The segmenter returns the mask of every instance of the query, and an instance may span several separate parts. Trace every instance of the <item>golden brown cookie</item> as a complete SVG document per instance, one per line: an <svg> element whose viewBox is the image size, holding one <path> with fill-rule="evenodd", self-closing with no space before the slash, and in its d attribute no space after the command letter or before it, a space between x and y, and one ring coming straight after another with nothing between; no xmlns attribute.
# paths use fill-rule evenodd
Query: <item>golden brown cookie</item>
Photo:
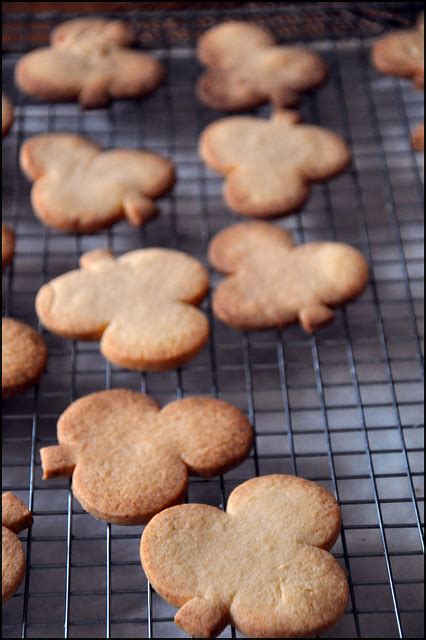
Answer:
<svg viewBox="0 0 426 640"><path fill-rule="evenodd" d="M356 250L348 245L334 242L314 242L295 246L290 234L283 229L264 222L241 223L227 228L215 235L209 246L209 259L214 268L228 275L217 287L213 296L213 310L216 316L226 324L241 330L251 330L285 326L299 321L305 330L310 333L334 319L333 308L339 306L361 294L368 282L368 266L363 256Z"/></svg>
<svg viewBox="0 0 426 640"><path fill-rule="evenodd" d="M417 23L416 28L397 31L379 38L374 45L372 52L373 63L378 70L385 74L412 80L415 86L419 89L423 89L424 85L424 16L422 13Z"/></svg>
<svg viewBox="0 0 426 640"><path fill-rule="evenodd" d="M164 78L164 69L161 63L148 54L127 48L135 39L133 31L130 26L119 20L108 20L100 18L86 18L67 21L52 31L50 47L38 49L23 56L16 66L15 77L16 84L26 93L48 101L73 101L78 100L83 107L89 108L105 106L111 98L129 98L144 95L154 90Z"/></svg>
<svg viewBox="0 0 426 640"><path fill-rule="evenodd" d="M202 397L187 398L170 403L160 411L158 405L147 395L123 389L116 389L94 393L76 401L63 413L58 422L58 445L40 449L44 479L60 475L73 476L73 492L86 511L101 519L123 525L144 524L155 514L165 508L183 501L188 486L188 474L210 477L223 473L243 461L249 453L252 442L252 430L245 416L236 408L219 400Z"/></svg>
<svg viewBox="0 0 426 640"><path fill-rule="evenodd" d="M13 115L13 107L10 101L6 96L2 94L2 136L5 136L9 131L13 123L14 116Z"/></svg>
<svg viewBox="0 0 426 640"><path fill-rule="evenodd" d="M54 279L39 290L36 299L36 311L41 321L50 331L71 339L90 340L101 340L101 352L111 362L130 369L145 370L163 370L176 367L189 361L199 352L208 339L209 327L205 315L193 306L200 303L208 291L209 281L207 271L197 260L182 252L158 248L132 251L116 259L108 251L94 251L83 255L80 261L81 268L67 273Z"/></svg>
<svg viewBox="0 0 426 640"><path fill-rule="evenodd" d="M15 243L15 236L13 230L6 225L2 223L2 267L3 269L12 261L14 253Z"/></svg>
<svg viewBox="0 0 426 640"><path fill-rule="evenodd" d="M230 208L243 215L266 218L288 214L300 207L308 197L311 183L326 180L341 172L350 161L350 151L343 140L332 132L317 126L298 124L298 115L291 112L279 112L270 120L247 116L234 116L215 121L206 128L201 135L199 143L200 154L207 165L225 176L224 195L226 202Z"/></svg>
<svg viewBox="0 0 426 640"><path fill-rule="evenodd" d="M2 495L2 603L6 602L20 586L25 574L25 557L21 542L16 534L30 527L32 523L32 514L22 502L11 493L7 492Z"/></svg>
<svg viewBox="0 0 426 640"><path fill-rule="evenodd" d="M424 151L424 122L421 122L412 133L411 140L413 148L417 151Z"/></svg>
<svg viewBox="0 0 426 640"><path fill-rule="evenodd" d="M127 149L115 149L104 151L88 139L72 134L51 133L34 136L22 145L20 153L21 168L28 178L34 182L31 194L31 201L35 212L42 221L55 228L74 233L90 233L107 227L124 218L133 226L143 225L157 213L154 201L172 188L174 181L174 168L170 160L152 152Z"/></svg>
<svg viewBox="0 0 426 640"><path fill-rule="evenodd" d="M36 383L44 371L47 360L47 350L44 340L36 331L26 324L10 318L2 318L2 397L9 397L24 391Z"/></svg>
<svg viewBox="0 0 426 640"><path fill-rule="evenodd" d="M227 624L232 624L247 637L312 637L332 625L343 615L348 601L348 587L345 573L329 551L337 540L340 528L340 509L334 497L327 490L312 482L288 475L272 475L251 479L236 488L229 497L226 513L214 507L198 504L189 504L170 508L155 516L144 531L141 544L141 560L147 577L159 595L180 609L174 620L187 634L197 638L217 636Z"/></svg>
<svg viewBox="0 0 426 640"><path fill-rule="evenodd" d="M208 68L198 81L197 94L201 101L213 108L229 111L249 109L268 101L273 102L276 107L288 107L296 105L300 100L303 93L322 84L327 76L327 68L321 57L305 48L284 46L276 46L276 42L271 32L254 24L244 22L230 21L211 28L202 35L198 44L198 59Z"/></svg>

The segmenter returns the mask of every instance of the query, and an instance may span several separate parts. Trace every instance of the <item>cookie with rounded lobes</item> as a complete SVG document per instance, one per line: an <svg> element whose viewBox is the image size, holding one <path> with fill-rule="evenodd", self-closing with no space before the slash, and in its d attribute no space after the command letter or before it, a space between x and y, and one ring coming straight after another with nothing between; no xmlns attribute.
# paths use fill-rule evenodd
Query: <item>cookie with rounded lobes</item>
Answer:
<svg viewBox="0 0 426 640"><path fill-rule="evenodd" d="M16 534L30 527L33 521L31 512L27 508L19 499L10 492L2 494L2 603L6 602L20 586L25 574L25 557L21 542Z"/></svg>
<svg viewBox="0 0 426 640"><path fill-rule="evenodd" d="M216 637L228 623L233 625L247 637L312 637L332 625L343 615L348 601L348 587L345 573L329 551L337 540L340 528L340 509L334 497L322 487L310 481L287 475L271 475L251 479L238 486L230 495L226 511L200 504L189 504L170 508L155 516L144 531L141 543L141 561L147 577L159 595L173 605L180 608L175 617L176 624L193 637Z"/></svg>
<svg viewBox="0 0 426 640"><path fill-rule="evenodd" d="M73 476L73 492L85 510L98 518L121 525L143 524L162 509L183 501L188 486L188 474L209 478L229 470L244 460L250 451L252 440L252 430L245 416L236 408L219 400L203 397L188 398L170 403L162 409L147 395L124 389L116 389L91 394L74 402L61 416L58 423L58 445L41 449L43 477L47 479L59 475Z"/></svg>
<svg viewBox="0 0 426 640"><path fill-rule="evenodd" d="M378 70L385 74L398 77L410 79L418 89L424 89L424 14L422 13L419 18L416 27L411 29L397 31L386 35L378 39L373 46L372 55L373 63Z"/></svg>
<svg viewBox="0 0 426 640"><path fill-rule="evenodd" d="M161 63L150 55L128 48L136 39L130 26L119 20L108 20L100 18L85 18L67 21L53 30L50 47L37 49L23 56L17 64L15 72L15 82L24 92L47 101L79 101L82 107L91 108L105 106L112 98L132 98L150 93L160 84L164 76L164 69Z"/></svg>
<svg viewBox="0 0 426 640"><path fill-rule="evenodd" d="M15 236L13 230L6 225L2 223L2 267L3 269L12 261L14 253L15 243Z"/></svg>
<svg viewBox="0 0 426 640"><path fill-rule="evenodd" d="M282 327L299 321L306 332L310 333L334 319L333 308L339 306L361 294L368 282L368 265L363 256L351 246L335 242L314 242L295 246L291 236L286 230L263 221L239 224L226 228L215 236L209 245L209 259L212 265L227 276L217 287L213 295L213 310L216 316L226 324L237 329L250 330Z"/></svg>
<svg viewBox="0 0 426 640"><path fill-rule="evenodd" d="M5 136L9 131L13 123L14 116L13 113L13 107L9 99L2 93L2 136Z"/></svg>
<svg viewBox="0 0 426 640"><path fill-rule="evenodd" d="M296 105L300 100L303 93L320 85L326 80L327 70L324 60L318 55L302 47L278 46L271 32L257 25L244 22L230 21L211 28L200 37L197 50L199 61L208 67L198 81L197 94L200 100L212 108L228 111L249 109L268 101L279 107L288 107Z"/></svg>
<svg viewBox="0 0 426 640"><path fill-rule="evenodd" d="M240 214L254 217L267 218L286 215L301 207L309 195L311 183L326 180L343 171L350 161L350 151L344 141L332 132L317 126L299 124L298 114L286 111L276 113L271 120L247 116L234 116L215 121L202 132L199 142L200 155L208 166L225 176L224 197L229 207Z"/></svg>
<svg viewBox="0 0 426 640"><path fill-rule="evenodd" d="M412 147L417 151L424 151L424 122L421 122L412 133L411 136Z"/></svg>
<svg viewBox="0 0 426 640"><path fill-rule="evenodd" d="M131 251L116 259L107 251L98 250L84 254L80 261L80 269L71 271L54 279L39 290L36 299L36 310L40 320L48 330L67 338L82 340L101 340L101 353L110 361L125 368L140 370L164 370L174 368L191 360L202 348L208 339L209 327L205 315L194 306L202 301L208 291L209 281L207 270L197 260L182 252L158 248Z"/></svg>
<svg viewBox="0 0 426 640"><path fill-rule="evenodd" d="M47 360L47 349L43 338L29 325L11 318L2 318L2 392L3 398L13 396L26 390L35 384L43 373Z"/></svg>
<svg viewBox="0 0 426 640"><path fill-rule="evenodd" d="M174 167L170 160L152 152L128 149L114 149L103 151L94 143L78 135L63 133L38 134L25 142L20 149L20 165L26 176L34 182L31 193L32 206L38 217L48 225L64 231L76 233L90 233L107 227L124 218L133 226L143 225L157 213L154 201L171 189L174 183Z"/></svg>

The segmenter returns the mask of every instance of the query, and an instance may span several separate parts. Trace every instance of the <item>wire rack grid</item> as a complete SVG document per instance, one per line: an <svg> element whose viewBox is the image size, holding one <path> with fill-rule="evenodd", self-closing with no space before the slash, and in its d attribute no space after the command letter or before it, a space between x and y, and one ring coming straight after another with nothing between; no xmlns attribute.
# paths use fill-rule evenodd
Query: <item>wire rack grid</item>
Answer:
<svg viewBox="0 0 426 640"><path fill-rule="evenodd" d="M370 261L371 277L367 291L357 302L338 312L334 324L309 338L299 328L243 334L223 326L211 315L209 299L203 304L213 327L208 347L187 367L166 373L139 374L111 366L100 357L97 344L67 341L43 331L50 352L47 370L36 388L3 404L3 490L13 490L34 512L33 529L22 535L28 564L24 584L3 610L3 637L179 637L183 634L173 625L173 610L158 597L147 582L139 563L140 527L125 528L96 521L73 498L69 483L62 480L41 481L39 447L56 442L56 418L75 398L100 389L123 386L151 393L161 404L191 394L211 394L240 406L248 415L257 435L250 459L223 477L211 480L191 479L187 500L223 506L231 490L242 481L260 473L295 473L323 484L338 496L343 514L342 534L333 552L348 572L351 600L343 620L323 637L423 637L422 556L423 459L422 430L423 359L421 348L423 279L422 241L423 219L422 156L411 151L409 133L422 118L423 98L408 83L379 75L370 65L371 32L379 33L393 21L413 22L421 3L406 4L390 21L360 18L358 3L323 3L320 12L324 25L346 24L341 34L330 28L309 44L324 55L330 68L330 79L322 89L305 98L302 108L303 119L331 128L348 140L353 154L352 167L341 176L315 188L304 210L279 222L301 241L335 239L356 245ZM202 107L193 97L193 85L199 69L193 52L200 30L226 16L257 19L276 28L297 16L299 28L293 39L304 42L311 16L307 2L296 9L283 3L265 3L264 10L176 12L171 28L160 13L127 13L144 37L149 20L158 26L152 47L168 68L168 81L144 101L116 101L107 109L83 112L74 104L44 105L17 92L13 85L13 68L20 54L44 38L61 17L57 14L4 16L3 31L13 44L3 53L3 88L15 104L15 125L3 144L3 219L14 227L17 239L14 263L3 274L3 313L37 325L33 297L42 283L76 266L80 255L91 248L108 247L118 253L145 246L177 247L205 261L207 244L212 235L237 218L226 209L221 194L222 179L205 168L196 155L198 133L221 114ZM107 146L145 147L169 155L177 166L178 181L173 193L160 202L160 216L136 233L123 222L93 236L69 236L41 226L32 213L29 197L30 187L18 168L20 143L37 132L62 130L82 133ZM239 636L228 627L222 637ZM386 10L385 3L367 3ZM268 116L267 107L257 113Z"/></svg>

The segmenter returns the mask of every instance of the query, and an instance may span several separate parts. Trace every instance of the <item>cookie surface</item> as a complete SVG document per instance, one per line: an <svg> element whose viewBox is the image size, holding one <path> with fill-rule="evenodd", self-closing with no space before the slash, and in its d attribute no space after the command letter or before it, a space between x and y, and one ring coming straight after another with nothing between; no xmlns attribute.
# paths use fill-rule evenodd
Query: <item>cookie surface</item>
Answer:
<svg viewBox="0 0 426 640"><path fill-rule="evenodd" d="M212 240L209 247L209 260L216 269L228 275L217 287L213 295L213 310L216 316L226 324L241 330L262 329L285 326L299 321L304 329L310 333L331 321L334 316L333 308L343 304L361 294L368 282L368 266L363 256L356 250L348 245L335 242L314 242L295 246L289 233L283 229L263 221L233 225L218 233Z"/></svg>
<svg viewBox="0 0 426 640"><path fill-rule="evenodd" d="M172 402L162 409L147 395L123 389L117 389L92 394L76 401L63 413L58 422L58 445L41 449L41 459L45 479L60 475L73 476L73 492L85 510L98 518L124 525L142 524L164 508L183 501L187 488L189 474L207 477L217 475L239 464L248 455L252 442L252 430L245 416L235 407L216 399L197 397Z"/></svg>
<svg viewBox="0 0 426 640"><path fill-rule="evenodd" d="M148 54L127 48L134 40L133 30L121 21L96 18L69 20L52 31L50 47L37 49L23 56L16 66L15 75L16 84L26 93L48 101L73 101L78 100L83 107L89 108L105 106L111 98L128 98L144 95L154 90L160 83L165 75L161 63Z"/></svg>
<svg viewBox="0 0 426 640"><path fill-rule="evenodd" d="M198 81L197 94L200 100L212 108L230 111L249 109L268 101L272 102L278 107L287 107L297 105L303 93L322 84L327 76L326 65L320 56L302 47L276 46L275 39L269 31L253 24L242 22L232 21L215 26L203 34L199 40L197 53L200 61L208 68Z"/></svg>
<svg viewBox="0 0 426 640"><path fill-rule="evenodd" d="M34 136L22 145L20 153L20 165L26 176L34 182L31 194L32 206L38 217L49 226L65 231L77 233L90 233L107 227L124 218L133 226L143 225L157 213L154 201L171 189L174 183L174 167L168 159L151 152L127 149L115 149L103 151L95 144L86 138L71 134L52 133Z"/></svg>
<svg viewBox="0 0 426 640"><path fill-rule="evenodd" d="M15 236L13 230L6 225L2 223L2 268L5 268L12 261L14 253L15 243Z"/></svg>
<svg viewBox="0 0 426 640"><path fill-rule="evenodd" d="M311 637L333 624L343 615L348 599L348 586L344 571L328 551L334 544L340 531L340 509L333 496L317 484L294 476L272 475L251 479L236 488L229 497L226 513L214 507L198 504L189 504L170 508L155 516L144 531L141 543L141 561L148 579L159 594L174 606L181 607L174 621L192 637L215 637L231 622L241 632L250 637Z"/></svg>
<svg viewBox="0 0 426 640"><path fill-rule="evenodd" d="M26 390L36 383L44 371L47 359L47 350L44 340L33 328L26 324L11 318L2 318L2 391L3 397L9 397Z"/></svg>
<svg viewBox="0 0 426 640"><path fill-rule="evenodd" d="M378 39L373 46L372 55L373 63L378 70L385 74L412 80L415 86L419 89L423 89L424 85L424 16L422 13L417 22L416 28L398 31L386 35Z"/></svg>
<svg viewBox="0 0 426 640"><path fill-rule="evenodd" d="M11 493L7 492L2 495L2 602L6 602L20 586L25 574L25 557L21 542L16 534L31 526L32 522L32 517L31 513L22 502Z"/></svg>
<svg viewBox="0 0 426 640"><path fill-rule="evenodd" d="M291 112L279 112L270 120L247 116L234 116L215 121L202 132L199 142L200 155L208 166L225 176L224 195L226 202L231 209L243 215L265 218L288 214L299 208L308 197L311 183L326 180L341 172L350 161L350 151L342 139L330 131L316 126L298 124L298 116Z"/></svg>
<svg viewBox="0 0 426 640"><path fill-rule="evenodd" d="M10 101L6 96L2 94L2 136L5 136L9 131L13 123L14 116L13 115L13 107Z"/></svg>
<svg viewBox="0 0 426 640"><path fill-rule="evenodd" d="M116 259L108 251L94 251L83 255L80 261L81 268L67 273L54 279L39 290L36 299L36 311L42 323L51 331L67 338L87 340L101 340L101 352L111 362L130 369L145 370L163 370L173 368L189 361L199 352L208 339L209 329L205 315L194 306L200 303L208 291L209 281L207 270L196 260L183 252L164 249L142 249L127 253Z"/></svg>
<svg viewBox="0 0 426 640"><path fill-rule="evenodd" d="M424 122L421 122L412 133L411 138L413 148L417 151L424 151Z"/></svg>

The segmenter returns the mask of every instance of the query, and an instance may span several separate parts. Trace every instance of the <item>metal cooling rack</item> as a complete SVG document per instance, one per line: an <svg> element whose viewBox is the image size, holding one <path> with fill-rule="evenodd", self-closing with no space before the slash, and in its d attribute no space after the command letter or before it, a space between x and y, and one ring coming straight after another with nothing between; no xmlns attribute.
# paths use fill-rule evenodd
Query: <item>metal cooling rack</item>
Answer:
<svg viewBox="0 0 426 640"><path fill-rule="evenodd" d="M57 14L4 16L3 88L16 105L14 128L3 141L3 219L14 227L17 237L14 264L3 273L3 313L37 325L33 297L42 283L76 266L82 252L97 247L109 247L118 253L145 246L179 247L204 261L209 237L236 219L226 208L221 197L221 180L197 160L197 136L204 126L221 115L202 107L193 97L193 84L199 70L193 55L197 33L227 15L260 20L275 29L282 40L307 40L328 59L330 78L326 86L303 101L302 111L305 121L318 122L344 136L352 146L353 165L345 174L315 189L303 212L278 223L293 231L298 241L336 239L357 245L371 263L371 282L363 297L337 314L335 323L312 338L296 327L278 331L242 334L225 327L211 317L209 301L204 306L211 320L212 333L208 347L186 368L166 373L142 375L110 366L100 357L97 344L66 341L44 331L50 354L47 370L36 389L3 403L3 490L13 490L34 512L34 526L23 538L28 558L24 585L3 610L3 637L181 637L173 622L173 611L149 587L139 564L140 527L109 526L82 511L64 480L41 481L39 447L56 442L56 419L73 399L96 390L121 386L147 391L162 403L190 394L212 394L233 403L247 412L257 434L251 458L221 479L191 479L188 500L223 506L231 489L256 474L296 473L319 482L336 493L343 510L343 531L334 551L349 575L351 598L345 617L326 637L423 637L421 509L423 505L422 430L422 246L423 214L422 155L412 152L408 134L423 117L423 97L407 83L377 74L369 61L371 37L392 26L413 22L423 3L331 3L309 4L261 3L242 11L212 11L161 13L130 12L126 17L138 25L142 37L168 66L168 83L142 101L117 101L105 110L81 112L76 105L45 105L31 100L13 89L12 70L20 54L42 40L62 17ZM138 232L123 223L93 236L69 236L43 227L32 214L29 197L30 187L18 169L19 145L33 133L59 130L78 131L107 146L145 147L170 155L177 166L179 179L173 193L160 203L161 216ZM229 627L223 637L237 636Z"/></svg>

